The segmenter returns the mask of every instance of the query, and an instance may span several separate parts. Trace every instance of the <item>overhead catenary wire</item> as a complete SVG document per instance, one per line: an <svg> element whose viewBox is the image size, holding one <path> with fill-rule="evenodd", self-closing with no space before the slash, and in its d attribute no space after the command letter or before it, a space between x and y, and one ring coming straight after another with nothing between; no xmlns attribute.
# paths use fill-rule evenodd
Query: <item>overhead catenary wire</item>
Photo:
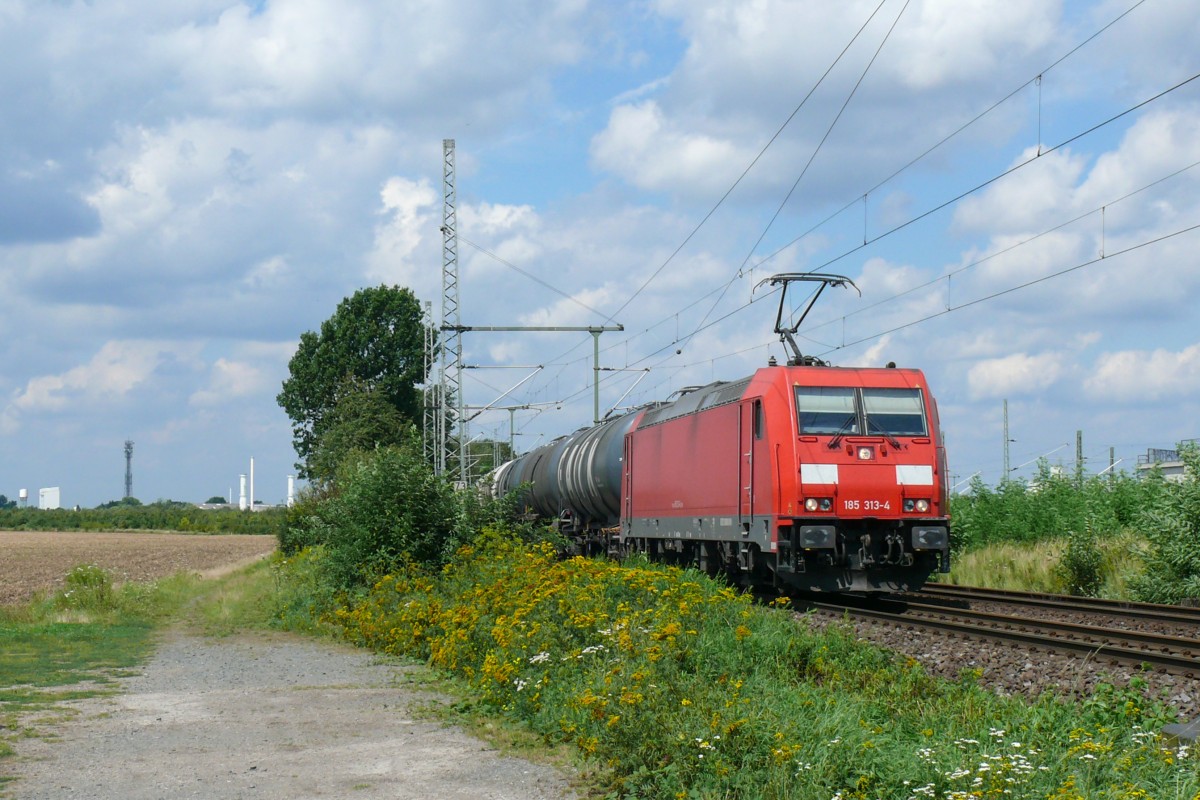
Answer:
<svg viewBox="0 0 1200 800"><path fill-rule="evenodd" d="M1118 120L1132 112L1137 110L1172 91L1188 84L1193 81L1196 77L1200 77L1200 75L1195 75L1181 82L1170 88L1124 111L1123 112L1112 117L1062 142L1050 149L1041 151L1041 155L1045 155L1063 147L1072 142L1076 141L1080 138ZM903 225L870 240L870 244L876 242L888 235L903 227L910 225L919 220L951 204L960 200L964 197L989 185L1033 161L1040 156L1035 156L1034 158L1013 167L1000 174L988 181L942 204L935 208L931 209L923 214L910 220ZM1052 277L1076 270L1094 263L1101 259L1094 259L1094 260L1080 264L1047 276L1031 281L1025 283L994 294L984 298L978 298L968 303L964 303L947 309L947 313L952 310L956 310L967 307L967 306L1003 295L1016 290L1039 283ZM1067 54L1050 66L1052 67L1059 63L1071 54L1076 51L1085 44L1093 39L1105 30L1112 26L1118 20L1136 8L1143 4L1144 0L1142 0L1124 12L1121 16L1109 23L1102 29L1094 34ZM628 336L620 342L605 348L605 353L617 347L626 346L627 348L629 340L634 339L641 335L654 329L663 323L662 322L648 327L642 332ZM869 339L877 338L893 331L889 330L856 341L845 343L838 347L834 347L826 352L831 352L858 344ZM1125 253L1132 249L1136 249L1136 247L1145 246L1161 239L1155 239L1141 244L1134 247L1114 252L1110 252L1107 254L1109 258L1115 257ZM726 319L733 314L737 313L742 310L749 307L752 303L747 303L729 314L722 317L714 322L714 325ZM685 309L694 307L705 299L711 297L715 292L721 290L715 290L707 294L702 298L686 306ZM913 324L916 324L925 320L942 315L940 314L935 314L924 318L894 329L892 330L898 330L904 327L908 327ZM1191 228L1190 227L1161 238L1166 238L1188 232ZM778 255L778 251L754 266L760 266L767 260ZM655 351L650 356L650 358L668 348L665 346ZM839 259L847 256L848 255L862 248L853 248L855 249L838 257ZM901 169L885 180L884 183L899 174L904 168ZM933 151L938 146L942 143L940 143L924 153L922 157ZM633 363L643 363L648 359L645 357L637 360ZM919 157L905 166L907 167L919 161L921 157ZM934 280L941 280L950 276L941 276ZM851 313L860 313L868 309L862 309ZM830 261L821 267L823 268L834 262ZM952 137L947 137L941 141L943 143ZM871 190L874 191L880 186L884 184L882 183L876 185L876 189ZM712 326L704 325L702 329L706 329ZM697 331L688 336L693 335L701 329L698 325ZM964 126L958 130L962 130L968 126ZM1083 217L1077 217L1075 221ZM1063 223L1063 225L1070 224L1069 222L1067 223ZM996 255L994 254L988 257L993 257ZM686 365L678 367L681 369ZM957 272L951 273L951 275L958 273ZM1045 70L1043 72L1038 74L1043 74ZM968 123L969 125L973 123ZM699 362L694 362L694 364Z"/></svg>
<svg viewBox="0 0 1200 800"><path fill-rule="evenodd" d="M798 114L882 8L888 0L880 0L880 2L837 56L786 119L755 156L738 177L712 207L665 260L619 308L605 319L611 321L631 304L662 272L675 258L724 203ZM577 344L551 360L556 362L578 349L582 344ZM630 336L625 338L625 342L637 337Z"/></svg>
<svg viewBox="0 0 1200 800"><path fill-rule="evenodd" d="M883 331L830 347L820 355L824 356L857 345L973 305L990 300L1103 261L1110 260L1150 245L1185 234L1198 228L1198 224L1115 251L1110 251L1098 257L955 306L948 306L943 310L908 322ZM1029 244L1046 235L1094 214L1103 208L1110 206L1134 196L1200 165L1197 161L1148 183L1113 200L1108 201L1099 207L1046 230L965 266L956 271L925 283L922 287L928 286L974 267L1000 255ZM757 300L752 300L705 327L715 326L729 317L746 309ZM732 353L715 356L707 360L717 360L757 349L761 344ZM915 290L911 290L842 317L858 314ZM668 349L672 345L667 345L633 363L638 364ZM699 361L691 364L675 365L676 371L695 366ZM813 327L818 329L838 320L834 319ZM651 365L650 369L658 368L666 362Z"/></svg>
<svg viewBox="0 0 1200 800"><path fill-rule="evenodd" d="M538 284L563 297L573 303L594 314L604 317L604 313L584 303L568 293L561 290L528 271L521 268L486 248L474 242L459 234L457 240L488 256L505 266L532 280ZM605 317L605 322L612 322L613 316Z"/></svg>
<svg viewBox="0 0 1200 800"><path fill-rule="evenodd" d="M854 310L807 327L809 333L839 322L843 322L851 317L863 314L873 309L955 277L1001 256L1009 253L1052 233L1059 231L1139 194L1162 183L1200 166L1200 161L1195 161L1119 197L1104 203L1061 223L1055 225L1029 237L992 252L949 272Z"/></svg>
<svg viewBox="0 0 1200 800"><path fill-rule="evenodd" d="M888 0L882 0L871 14L787 118L755 156L729 188L669 256L613 314L610 320L618 315L634 301L661 273L675 258L723 204L788 126L845 55Z"/></svg>
<svg viewBox="0 0 1200 800"><path fill-rule="evenodd" d="M739 266L735 274L725 285L718 297L697 325L697 330L703 326L713 311L719 304L734 281L742 276L744 268L775 223L832 133L892 34L909 5L909 0L906 0L904 4L861 73L822 137L813 150L804 166L758 237ZM685 344L690 341L695 332L684 339Z"/></svg>
<svg viewBox="0 0 1200 800"><path fill-rule="evenodd" d="M1196 73L1180 82L1097 124L1062 141L1050 148L1017 164L902 223L826 261L813 270L819 272L866 247L890 236L933 214L946 208L1039 160L1043 157L1063 148L1186 86L1200 77L1200 73ZM778 249L755 264L755 269L772 260L785 250L800 241L800 236Z"/></svg>
<svg viewBox="0 0 1200 800"><path fill-rule="evenodd" d="M1200 229L1200 222L1193 225L1099 256L1057 271L1019 284L910 321L881 332L862 337L826 351L823 355L879 338L883 336L959 310L973 306L1093 265L1104 261L1108 261L1129 253Z"/></svg>
<svg viewBox="0 0 1200 800"><path fill-rule="evenodd" d="M880 240L969 196L1028 165L1037 161L1040 156L1036 156L1009 168L950 199L883 233L863 245L856 246L836 257L825 262L813 270L819 272L868 245ZM1058 150L1125 117L1131 113L1188 85L1200 77L1199 72L1101 122L1060 142L1042 153L1043 156ZM787 248L790 244L768 256L754 266L755 270ZM1142 188L1147 188L1190 168L1195 165L1190 165ZM1137 193L1133 192L1118 199L1118 201ZM711 326L697 327L697 332ZM654 353L662 352L664 346Z"/></svg>
<svg viewBox="0 0 1200 800"><path fill-rule="evenodd" d="M986 116L1023 89L1027 87L1041 76L1058 66L1109 29L1134 10L1144 4L1145 0L1140 0L1098 29L1047 66L1038 71L1038 75L1031 78L1009 93L1002 99L994 103L985 110L950 134L944 137L935 144L881 181L876 184L863 195L858 196L841 209L823 220L802 234L753 265L750 269L752 271L756 270L788 248L794 245L851 206L861 201L863 196L875 192L884 185L915 165L946 143ZM863 245L854 248L830 260L818 267L813 271L821 271L837 261L850 255L868 245L876 242L962 199L1011 173L1024 165L1017 165L997 175L985 182L927 211L921 215L909 220L905 223L872 239L865 241ZM727 286L718 287L679 310L665 316L662 320L639 331L630 334L619 341L601 351L606 352L616 347L627 346L630 341L637 339L655 329L677 314L690 309L717 293L725 293ZM1177 85L1109 119L1065 141L1060 143L1050 150L1043 150L1040 155L1045 155L1067 145L1076 140L1115 121L1145 105L1172 91L1185 85L1199 76L1194 76ZM571 348L571 349L550 361L557 362L577 348ZM666 265L678 253L677 249L662 266ZM706 328L708 326L701 324L691 335ZM718 207L716 205L705 218L705 222ZM677 337L671 344L676 344L681 340ZM699 229L699 225L688 238L689 239ZM567 362L564 366L568 366L576 362ZM776 133L776 137L782 132L782 128ZM736 183L730 188L730 192L736 187ZM875 9L875 14L880 10L881 6ZM637 291L642 291L648 283ZM729 195L728 191L722 201ZM622 310L629 304L628 300ZM740 180L746 176L744 172Z"/></svg>
<svg viewBox="0 0 1200 800"><path fill-rule="evenodd" d="M1200 161L1196 161L1098 206L1090 210L967 264L951 272L925 282L916 287L880 300L865 307L805 328L810 332L872 309L960 274L1000 256L1032 243L1043 237L1098 213L1103 208L1113 206L1188 171L1200 166ZM777 288L752 299L700 328L697 332L708 329L745 310L757 302L773 296ZM840 346L832 346L825 350L823 355L908 327L904 325L892 330L885 331L875 336L844 343ZM678 342L672 341L632 362L629 366L636 366L675 346ZM726 358L767 345L772 342L765 342L742 350L708 358L703 361ZM674 365L680 371L702 362ZM1114 258L1126 251L1109 252L1104 258ZM656 369L666 364L665 360L651 365L648 369ZM940 315L931 315L916 322L934 318ZM959 307L948 307L946 311L954 310ZM568 400L576 395L568 395Z"/></svg>

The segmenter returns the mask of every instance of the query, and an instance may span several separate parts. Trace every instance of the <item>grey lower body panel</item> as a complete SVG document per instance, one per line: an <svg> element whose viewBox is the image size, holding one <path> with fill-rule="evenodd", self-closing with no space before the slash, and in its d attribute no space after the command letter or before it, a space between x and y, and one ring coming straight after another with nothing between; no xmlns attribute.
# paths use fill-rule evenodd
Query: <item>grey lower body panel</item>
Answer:
<svg viewBox="0 0 1200 800"><path fill-rule="evenodd" d="M783 590L830 592L896 592L917 590L936 572L949 570L948 543L945 549L915 550L913 530L929 530L932 524L946 524L939 520L811 520L771 517L683 516L623 519L620 532L626 548L640 550L678 564L699 566L711 572L744 573L742 581L756 585L768 582Z"/></svg>

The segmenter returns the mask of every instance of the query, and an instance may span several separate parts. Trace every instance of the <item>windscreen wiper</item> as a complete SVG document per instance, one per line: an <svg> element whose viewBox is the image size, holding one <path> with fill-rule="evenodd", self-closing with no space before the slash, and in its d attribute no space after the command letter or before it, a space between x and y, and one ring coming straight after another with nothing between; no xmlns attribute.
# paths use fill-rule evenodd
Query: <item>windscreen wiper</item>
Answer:
<svg viewBox="0 0 1200 800"><path fill-rule="evenodd" d="M876 423L868 416L867 423L868 434L873 427L879 433L895 448L898 450L902 447L901 443L890 433L881 426Z"/></svg>
<svg viewBox="0 0 1200 800"><path fill-rule="evenodd" d="M857 418L857 413L850 413L847 417L836 433L834 437L828 444L828 449L837 449L840 445L841 440L846 434L851 424L855 422Z"/></svg>

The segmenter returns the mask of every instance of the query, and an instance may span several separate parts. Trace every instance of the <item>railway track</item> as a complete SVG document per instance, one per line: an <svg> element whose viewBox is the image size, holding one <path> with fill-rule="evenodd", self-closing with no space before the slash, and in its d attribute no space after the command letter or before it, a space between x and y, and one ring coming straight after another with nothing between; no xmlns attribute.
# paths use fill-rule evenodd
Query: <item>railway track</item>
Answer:
<svg viewBox="0 0 1200 800"><path fill-rule="evenodd" d="M1171 606L1082 600L1077 598L971 589L938 586L896 599L874 602L841 597L838 602L814 601L807 605L820 613L850 617L914 629L931 629L966 638L991 640L1035 649L1070 654L1101 665L1111 664L1166 672L1200 679L1200 612ZM1169 633L1115 627L1112 618L1123 617L1163 623L1174 630ZM1001 603L1017 606L1015 614L970 608L970 603ZM1030 611L1022 612L1021 607L1049 610L1060 618L1035 618ZM1100 625L1097 616L1110 618Z"/></svg>
<svg viewBox="0 0 1200 800"><path fill-rule="evenodd" d="M1057 595L1044 593L1034 593L944 584L927 584L921 591L906 596L925 602L929 600L1003 603L1037 608L1145 619L1161 622L1169 622L1200 627L1200 608L1195 608L1128 601L1117 601L1094 598Z"/></svg>

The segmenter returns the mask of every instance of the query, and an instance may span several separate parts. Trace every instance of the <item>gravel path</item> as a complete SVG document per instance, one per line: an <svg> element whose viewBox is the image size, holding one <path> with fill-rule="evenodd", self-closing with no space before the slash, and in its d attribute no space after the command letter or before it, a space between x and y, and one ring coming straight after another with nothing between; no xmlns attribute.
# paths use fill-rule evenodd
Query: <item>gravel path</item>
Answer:
<svg viewBox="0 0 1200 800"><path fill-rule="evenodd" d="M405 681L412 668L384 662L366 651L279 634L247 635L225 639L201 638L177 632L168 634L139 676L126 680L122 695L80 703L81 717L61 727L59 741L26 740L19 745L18 782L8 788L16 797L34 799L148 800L162 798L418 798L526 800L572 797L566 778L551 767L500 756L493 748L453 728L414 717L412 706L435 696Z"/></svg>

